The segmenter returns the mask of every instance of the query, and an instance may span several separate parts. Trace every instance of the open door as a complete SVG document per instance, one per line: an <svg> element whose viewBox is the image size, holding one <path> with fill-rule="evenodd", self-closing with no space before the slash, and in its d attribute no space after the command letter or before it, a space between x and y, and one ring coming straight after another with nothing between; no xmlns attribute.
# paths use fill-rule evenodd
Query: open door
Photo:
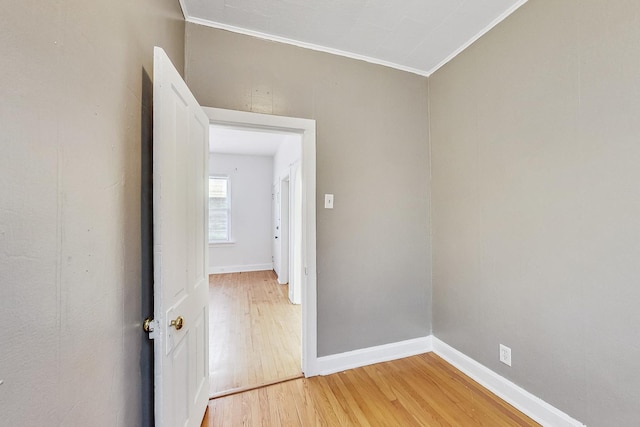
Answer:
<svg viewBox="0 0 640 427"><path fill-rule="evenodd" d="M208 194L205 185L208 173L208 138L209 120L162 49L157 46L154 50L153 134L154 142L153 166L154 302L154 315L150 337L154 339L154 359L155 419L157 427L199 427L208 403L208 323L207 224Z"/></svg>
<svg viewBox="0 0 640 427"><path fill-rule="evenodd" d="M285 284L290 283L289 273L290 257L290 209L289 178L288 176L280 181L280 222L280 264L278 272L278 284Z"/></svg>

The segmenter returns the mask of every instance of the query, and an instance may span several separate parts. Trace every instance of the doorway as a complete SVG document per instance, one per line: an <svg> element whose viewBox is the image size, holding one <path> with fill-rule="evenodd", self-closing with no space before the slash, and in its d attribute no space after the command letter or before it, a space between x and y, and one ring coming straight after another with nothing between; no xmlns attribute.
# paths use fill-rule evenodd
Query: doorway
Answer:
<svg viewBox="0 0 640 427"><path fill-rule="evenodd" d="M256 271L227 272L212 279L222 282L222 287L237 288L240 279L245 279L263 293L262 297L255 295L251 297L256 301L268 299L281 294L289 305L297 302L299 313L299 351L298 372L308 376L314 375L314 368L317 357L316 351L315 232L315 123L310 120L289 118L242 112L209 108L204 108L212 124L223 126L263 131L269 133L279 132L297 136L302 145L300 158L293 162L287 164L286 173L273 183L280 187L280 196L278 233L272 236L273 241L280 240L280 248L281 262L278 266L279 275L264 270ZM278 286L268 291L271 281ZM228 349L222 348L215 351L226 353ZM276 256L274 251L273 267L276 271L275 261Z"/></svg>

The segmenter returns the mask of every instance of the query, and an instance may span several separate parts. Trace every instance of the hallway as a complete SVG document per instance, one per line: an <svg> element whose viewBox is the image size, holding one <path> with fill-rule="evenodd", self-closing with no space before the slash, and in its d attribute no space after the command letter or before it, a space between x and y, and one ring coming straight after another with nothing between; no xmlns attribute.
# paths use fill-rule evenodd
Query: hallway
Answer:
<svg viewBox="0 0 640 427"><path fill-rule="evenodd" d="M209 275L210 351L210 397L217 397L302 376L301 367L301 306L291 304L288 299L288 285L279 285L274 271L252 272Z"/></svg>

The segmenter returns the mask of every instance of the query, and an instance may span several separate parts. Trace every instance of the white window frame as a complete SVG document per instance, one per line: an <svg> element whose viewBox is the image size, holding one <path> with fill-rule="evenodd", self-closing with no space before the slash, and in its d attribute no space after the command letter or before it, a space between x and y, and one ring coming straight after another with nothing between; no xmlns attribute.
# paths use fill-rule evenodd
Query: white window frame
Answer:
<svg viewBox="0 0 640 427"><path fill-rule="evenodd" d="M227 175L211 174L208 179L222 179L226 180L227 186L227 239L215 240L209 240L209 245L221 245L230 244L234 243L232 239L232 208L231 185L231 178ZM209 221L209 227L211 226Z"/></svg>

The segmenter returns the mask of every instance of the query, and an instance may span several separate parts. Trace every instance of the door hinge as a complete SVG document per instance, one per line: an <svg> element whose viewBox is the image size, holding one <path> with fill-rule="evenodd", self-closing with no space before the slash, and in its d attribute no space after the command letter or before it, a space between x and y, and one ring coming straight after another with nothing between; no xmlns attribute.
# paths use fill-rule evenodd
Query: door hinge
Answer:
<svg viewBox="0 0 640 427"><path fill-rule="evenodd" d="M143 330L149 334L149 339L155 339L155 331L158 330L159 325L157 321L151 317L148 317L144 320L143 325Z"/></svg>

